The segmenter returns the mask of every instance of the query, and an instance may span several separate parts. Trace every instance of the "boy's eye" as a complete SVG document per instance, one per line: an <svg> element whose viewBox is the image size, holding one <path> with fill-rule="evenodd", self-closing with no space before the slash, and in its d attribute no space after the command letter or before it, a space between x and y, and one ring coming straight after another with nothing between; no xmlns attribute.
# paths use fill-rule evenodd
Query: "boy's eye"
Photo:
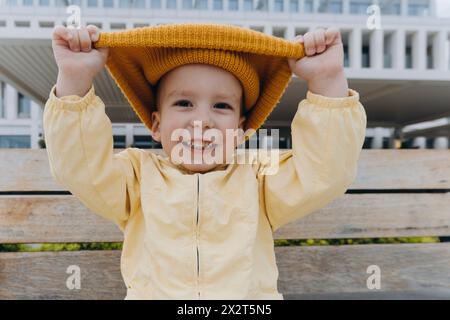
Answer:
<svg viewBox="0 0 450 320"><path fill-rule="evenodd" d="M175 105L180 105L185 106L186 104L190 104L190 101L186 100L180 100L176 102Z"/></svg>
<svg viewBox="0 0 450 320"><path fill-rule="evenodd" d="M229 104L225 103L218 103L214 106L219 106L219 109L232 109L232 108Z"/></svg>

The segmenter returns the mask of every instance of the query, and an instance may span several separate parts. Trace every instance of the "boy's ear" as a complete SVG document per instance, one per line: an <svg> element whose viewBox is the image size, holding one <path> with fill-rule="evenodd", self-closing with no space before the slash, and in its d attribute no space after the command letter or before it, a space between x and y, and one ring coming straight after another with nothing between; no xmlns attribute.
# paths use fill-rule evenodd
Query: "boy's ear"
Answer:
<svg viewBox="0 0 450 320"><path fill-rule="evenodd" d="M161 142L160 123L160 112L158 111L153 111L152 114L151 119L152 117L152 128L151 133L153 140L158 141L156 142Z"/></svg>

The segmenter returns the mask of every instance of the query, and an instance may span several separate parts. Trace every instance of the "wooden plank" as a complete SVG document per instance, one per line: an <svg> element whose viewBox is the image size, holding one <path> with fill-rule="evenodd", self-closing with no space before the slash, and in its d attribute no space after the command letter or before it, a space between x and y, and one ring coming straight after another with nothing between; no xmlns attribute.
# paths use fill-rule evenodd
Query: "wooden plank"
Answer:
<svg viewBox="0 0 450 320"><path fill-rule="evenodd" d="M372 292L367 287L366 282L370 274L367 273L367 268L372 265L377 265L381 272L381 286L380 291L390 291L417 292L431 290L438 290L442 293L446 293L450 299L450 243L438 243L436 244L404 244L360 245L297 247L277 247L276 254L280 274L279 287L280 291L287 294L322 294L358 292L363 293Z"/></svg>
<svg viewBox="0 0 450 320"><path fill-rule="evenodd" d="M422 296L429 296L431 291L438 292L440 297L450 298L450 243L433 244L365 245L294 247L276 247L276 256L280 275L278 290L289 298L299 298L314 295L330 295L340 293L359 293L367 295L377 291L379 297L383 292ZM120 251L77 251L72 252L6 253L0 253L0 299L123 299L126 294L119 269L120 263ZM70 290L66 288L67 268L71 265L79 265L81 273L81 290ZM366 281L369 276L366 272L369 265L379 265L381 272L381 291L367 289Z"/></svg>
<svg viewBox="0 0 450 320"><path fill-rule="evenodd" d="M281 228L274 235L276 239L321 239L344 238L395 237L433 236L450 236L450 193L432 194L347 194L331 203L326 207ZM122 234L115 225L91 212L72 195L61 195L55 196L43 195L41 196L0 196L0 243L82 242L119 242L123 240Z"/></svg>
<svg viewBox="0 0 450 320"><path fill-rule="evenodd" d="M450 295L448 290L430 289L422 289L419 291L415 291L411 292L407 291L391 291L373 290L369 292L334 293L304 294L284 294L284 300L450 300Z"/></svg>
<svg viewBox="0 0 450 320"><path fill-rule="evenodd" d="M386 150L380 149L364 149L361 153L360 160L358 163L358 173L354 183L350 187L350 189L438 189L440 188L450 189L450 150L410 149L402 150L390 149Z"/></svg>
<svg viewBox="0 0 450 320"><path fill-rule="evenodd" d="M123 241L123 236L117 226L105 219L93 213L82 204L78 199L71 195L39 195L37 196L4 196L0 197L0 243L35 243L58 242L62 243L67 242L110 242Z"/></svg>
<svg viewBox="0 0 450 320"><path fill-rule="evenodd" d="M46 149L0 149L2 155L0 158L0 167L9 169L4 171L0 177L0 192L12 191L16 192L31 191L66 191L59 184L55 182L50 172ZM161 153L163 150L152 150L152 152ZM119 152L124 149L115 149L115 152Z"/></svg>
<svg viewBox="0 0 450 320"><path fill-rule="evenodd" d="M335 200L327 206L313 213L280 228L275 234L276 239L317 239L350 238L404 237L437 236L450 236L450 192L448 193L388 194L347 194Z"/></svg>
<svg viewBox="0 0 450 320"><path fill-rule="evenodd" d="M349 189L434 189L439 188L450 189L450 150L386 150L364 149L361 153L358 169L358 174L355 181ZM54 181L50 174L46 150L14 149L1 149L0 167L7 168L0 176L0 191L61 191L61 187ZM160 153L161 150L151 149L146 151ZM123 149L116 149L116 153Z"/></svg>
<svg viewBox="0 0 450 320"><path fill-rule="evenodd" d="M0 299L124 299L126 295L126 289L120 271L120 251L106 251L43 252L17 253L0 253ZM67 273L69 266L79 266L81 276L80 289L68 289L66 282L68 278L73 272Z"/></svg>

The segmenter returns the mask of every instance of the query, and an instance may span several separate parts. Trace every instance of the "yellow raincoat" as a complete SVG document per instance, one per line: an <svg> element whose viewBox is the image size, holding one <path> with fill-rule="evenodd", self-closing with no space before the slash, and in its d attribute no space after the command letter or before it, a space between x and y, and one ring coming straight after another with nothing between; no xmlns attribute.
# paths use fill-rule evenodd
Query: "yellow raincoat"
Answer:
<svg viewBox="0 0 450 320"><path fill-rule="evenodd" d="M84 97L74 95L57 98L53 86L45 106L43 120L48 156L52 175L58 183L68 190L93 212L116 223L125 235L121 259L121 270L127 289L126 299L284 299L277 289L278 271L275 260L273 234L279 227L321 208L343 194L355 178L358 158L365 138L366 114L356 91L349 89L349 97L333 98L307 92L307 98L300 102L291 126L292 136L292 150L282 151L277 161L278 170L276 174L266 174L269 166L273 166L273 158L255 157L248 163L235 162L206 173L190 174L171 162L167 157L136 148L128 148L114 155L111 120L106 116L104 103L95 93L94 85ZM236 152L235 159L243 154Z"/></svg>

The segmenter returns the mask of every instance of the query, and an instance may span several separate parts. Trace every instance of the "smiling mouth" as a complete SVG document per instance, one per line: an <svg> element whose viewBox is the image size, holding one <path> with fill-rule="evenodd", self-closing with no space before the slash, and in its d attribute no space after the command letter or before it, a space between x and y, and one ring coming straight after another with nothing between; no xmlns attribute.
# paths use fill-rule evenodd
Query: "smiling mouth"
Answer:
<svg viewBox="0 0 450 320"><path fill-rule="evenodd" d="M191 150L197 151L201 151L210 150L214 149L217 145L211 141L195 142L197 141L181 141L182 145Z"/></svg>

